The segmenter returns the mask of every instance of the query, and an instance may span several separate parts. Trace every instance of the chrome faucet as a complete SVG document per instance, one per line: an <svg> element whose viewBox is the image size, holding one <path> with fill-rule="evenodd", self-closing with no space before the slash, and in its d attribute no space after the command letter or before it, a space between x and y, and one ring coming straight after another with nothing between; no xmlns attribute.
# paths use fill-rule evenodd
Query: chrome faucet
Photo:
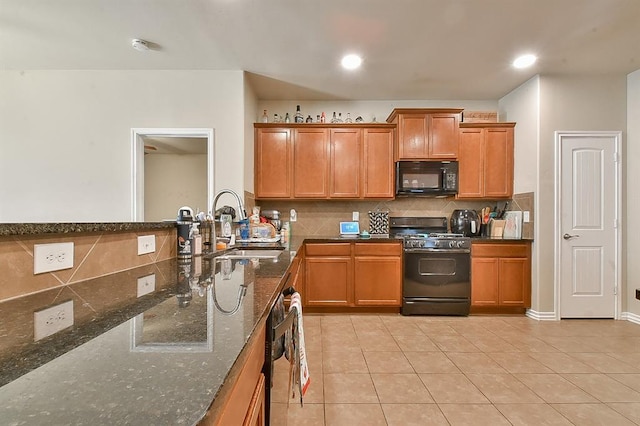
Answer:
<svg viewBox="0 0 640 426"><path fill-rule="evenodd" d="M243 204L243 203L239 195L234 191L230 189L223 189L218 192L214 198L212 205L212 214L215 218L216 206L219 198L225 193L230 194L234 196L237 202L237 212L238 220L243 220L247 218ZM213 250L216 250L216 242L215 222L212 231L212 246Z"/></svg>

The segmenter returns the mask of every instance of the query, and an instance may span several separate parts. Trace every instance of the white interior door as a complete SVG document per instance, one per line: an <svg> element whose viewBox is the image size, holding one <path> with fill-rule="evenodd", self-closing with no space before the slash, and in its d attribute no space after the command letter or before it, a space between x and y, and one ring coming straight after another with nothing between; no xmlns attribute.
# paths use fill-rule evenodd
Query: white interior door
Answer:
<svg viewBox="0 0 640 426"><path fill-rule="evenodd" d="M559 310L561 318L615 318L617 311L617 291L619 275L619 183L619 142L621 136L619 132L571 133L556 133L556 139L560 152L560 197L559 226L556 232L559 244Z"/></svg>

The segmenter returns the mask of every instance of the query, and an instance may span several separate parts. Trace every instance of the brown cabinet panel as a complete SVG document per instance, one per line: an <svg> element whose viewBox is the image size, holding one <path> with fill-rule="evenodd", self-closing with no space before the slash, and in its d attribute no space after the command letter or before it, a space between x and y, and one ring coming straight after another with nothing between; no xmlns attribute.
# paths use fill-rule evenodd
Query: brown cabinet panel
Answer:
<svg viewBox="0 0 640 426"><path fill-rule="evenodd" d="M351 256L351 243L306 243L305 246L305 255L308 256Z"/></svg>
<svg viewBox="0 0 640 426"><path fill-rule="evenodd" d="M358 198L360 194L360 166L362 129L331 129L330 136L330 189L329 196L333 198Z"/></svg>
<svg viewBox="0 0 640 426"><path fill-rule="evenodd" d="M525 241L510 243L472 243L472 308L493 307L497 308L493 312L500 313L500 308L507 313L514 313L514 309L522 311L531 305L531 244Z"/></svg>
<svg viewBox="0 0 640 426"><path fill-rule="evenodd" d="M275 129L256 129L255 136L255 187L256 197L261 198L289 198L291 195L291 132L289 129L273 128Z"/></svg>
<svg viewBox="0 0 640 426"><path fill-rule="evenodd" d="M402 159L420 159L428 157L428 122L426 114L404 114L399 117L398 125L399 141L399 157Z"/></svg>
<svg viewBox="0 0 640 426"><path fill-rule="evenodd" d="M252 398L250 404L247 414L243 423L243 426L263 426L266 424L265 415L265 378L264 374L260 374L260 377Z"/></svg>
<svg viewBox="0 0 640 426"><path fill-rule="evenodd" d="M472 279L471 304L478 306L497 306L498 302L498 259L494 258L482 258L478 259L472 259L471 268Z"/></svg>
<svg viewBox="0 0 640 426"><path fill-rule="evenodd" d="M482 129L473 128L475 129L460 129L459 152L459 183L458 198L478 198L482 197L484 193L483 176L483 134Z"/></svg>
<svg viewBox="0 0 640 426"><path fill-rule="evenodd" d="M515 123L461 123L459 133L460 137L459 148L459 190L457 198L487 198L491 199L510 198L513 193L513 181L514 129Z"/></svg>
<svg viewBox="0 0 640 426"><path fill-rule="evenodd" d="M294 197L305 198L326 198L328 193L329 151L329 136L328 129L294 129L294 140L293 179Z"/></svg>
<svg viewBox="0 0 640 426"><path fill-rule="evenodd" d="M362 175L363 173L363 191L362 196L365 198L393 198L395 194L394 185L394 177L393 142L394 134L393 129L365 129L363 133L364 144L363 149Z"/></svg>
<svg viewBox="0 0 640 426"><path fill-rule="evenodd" d="M511 197L513 190L513 167L514 155L513 128L486 128L485 145L484 191L486 197Z"/></svg>
<svg viewBox="0 0 640 426"><path fill-rule="evenodd" d="M355 274L354 285L354 301L356 306L401 306L402 290L401 280L402 266L400 257L356 257L354 263L354 270Z"/></svg>
<svg viewBox="0 0 640 426"><path fill-rule="evenodd" d="M305 287L304 294L306 306L350 306L352 287L351 289L352 266L351 258L309 257L305 261Z"/></svg>
<svg viewBox="0 0 640 426"><path fill-rule="evenodd" d="M402 245L400 242L396 243L354 243L354 252L355 256L401 256L402 252Z"/></svg>
<svg viewBox="0 0 640 426"><path fill-rule="evenodd" d="M458 130L462 109L407 108L405 109L394 109L387 119L388 122L397 124L397 160L454 159L458 157L458 141L459 137Z"/></svg>
<svg viewBox="0 0 640 426"><path fill-rule="evenodd" d="M500 259L499 272L500 283L498 304L505 306L513 305L514 306L525 306L525 294L528 270L528 264L527 259L517 258L506 258Z"/></svg>
<svg viewBox="0 0 640 426"><path fill-rule="evenodd" d="M458 129L459 121L459 114L433 114L429 116L430 137L428 158L439 159L454 159L458 157L458 145L459 133Z"/></svg>

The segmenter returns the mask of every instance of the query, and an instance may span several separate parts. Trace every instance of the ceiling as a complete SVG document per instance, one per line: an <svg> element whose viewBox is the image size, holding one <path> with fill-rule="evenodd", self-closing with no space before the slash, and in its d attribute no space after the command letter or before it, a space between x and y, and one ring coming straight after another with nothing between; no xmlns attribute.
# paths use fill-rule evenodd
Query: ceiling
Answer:
<svg viewBox="0 0 640 426"><path fill-rule="evenodd" d="M498 99L536 74L588 75L593 74L626 74L640 68L640 0L323 0L0 0L0 69L7 70L159 70L174 69L197 70L246 70L259 100L329 100ZM509 65L515 56L524 52L534 52L540 59L535 66L526 70L515 70ZM361 69L355 72L343 71L339 65L341 55L351 52L362 54L364 61ZM132 38L141 38L151 42L151 51L139 52L131 48Z"/></svg>

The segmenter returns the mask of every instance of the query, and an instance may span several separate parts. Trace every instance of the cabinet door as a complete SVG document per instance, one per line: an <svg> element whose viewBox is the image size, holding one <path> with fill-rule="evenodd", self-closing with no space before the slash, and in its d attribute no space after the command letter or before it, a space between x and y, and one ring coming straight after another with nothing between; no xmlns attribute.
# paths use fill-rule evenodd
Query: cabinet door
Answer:
<svg viewBox="0 0 640 426"><path fill-rule="evenodd" d="M354 270L354 297L356 306L401 306L402 291L401 286L402 266L400 257L389 257L379 256L361 257L355 257Z"/></svg>
<svg viewBox="0 0 640 426"><path fill-rule="evenodd" d="M291 197L291 133L290 129L276 128L274 129L256 129L255 148L255 186L256 198L287 198Z"/></svg>
<svg viewBox="0 0 640 426"><path fill-rule="evenodd" d="M513 128L485 128L484 163L484 196L488 198L511 198L513 191L513 159L514 153Z"/></svg>
<svg viewBox="0 0 640 426"><path fill-rule="evenodd" d="M483 196L483 131L479 128L466 128L460 130L459 153L459 186L457 198L479 198Z"/></svg>
<svg viewBox="0 0 640 426"><path fill-rule="evenodd" d="M511 306L526 307L530 304L526 302L528 298L526 295L531 293L527 288L527 283L530 275L528 265L528 260L525 258L501 258L499 264L499 304L505 306Z"/></svg>
<svg viewBox="0 0 640 426"><path fill-rule="evenodd" d="M351 258L345 257L308 257L305 261L305 285L304 294L306 306L349 306L351 302L351 287L352 265Z"/></svg>
<svg viewBox="0 0 640 426"><path fill-rule="evenodd" d="M459 118L458 114L431 114L429 117L429 148L428 157L434 159L458 159L459 151L458 143L459 139Z"/></svg>
<svg viewBox="0 0 640 426"><path fill-rule="evenodd" d="M363 198L394 198L394 176L393 143L393 129L364 129L363 170Z"/></svg>
<svg viewBox="0 0 640 426"><path fill-rule="evenodd" d="M471 265L471 304L474 306L498 306L498 293L499 263L497 258L472 258Z"/></svg>
<svg viewBox="0 0 640 426"><path fill-rule="evenodd" d="M329 148L328 129L295 129L293 142L294 146L294 184L294 197L305 198L326 198L328 194Z"/></svg>
<svg viewBox="0 0 640 426"><path fill-rule="evenodd" d="M362 133L361 129L331 129L330 138L330 189L329 196L333 198L358 198L360 194L360 175L361 141Z"/></svg>
<svg viewBox="0 0 640 426"><path fill-rule="evenodd" d="M260 374L260 377L252 398L245 418L242 426L263 426L266 424L265 415L265 378L264 374Z"/></svg>
<svg viewBox="0 0 640 426"><path fill-rule="evenodd" d="M398 144L399 159L424 159L428 157L428 122L426 114L403 114L399 116L398 125L399 139Z"/></svg>

